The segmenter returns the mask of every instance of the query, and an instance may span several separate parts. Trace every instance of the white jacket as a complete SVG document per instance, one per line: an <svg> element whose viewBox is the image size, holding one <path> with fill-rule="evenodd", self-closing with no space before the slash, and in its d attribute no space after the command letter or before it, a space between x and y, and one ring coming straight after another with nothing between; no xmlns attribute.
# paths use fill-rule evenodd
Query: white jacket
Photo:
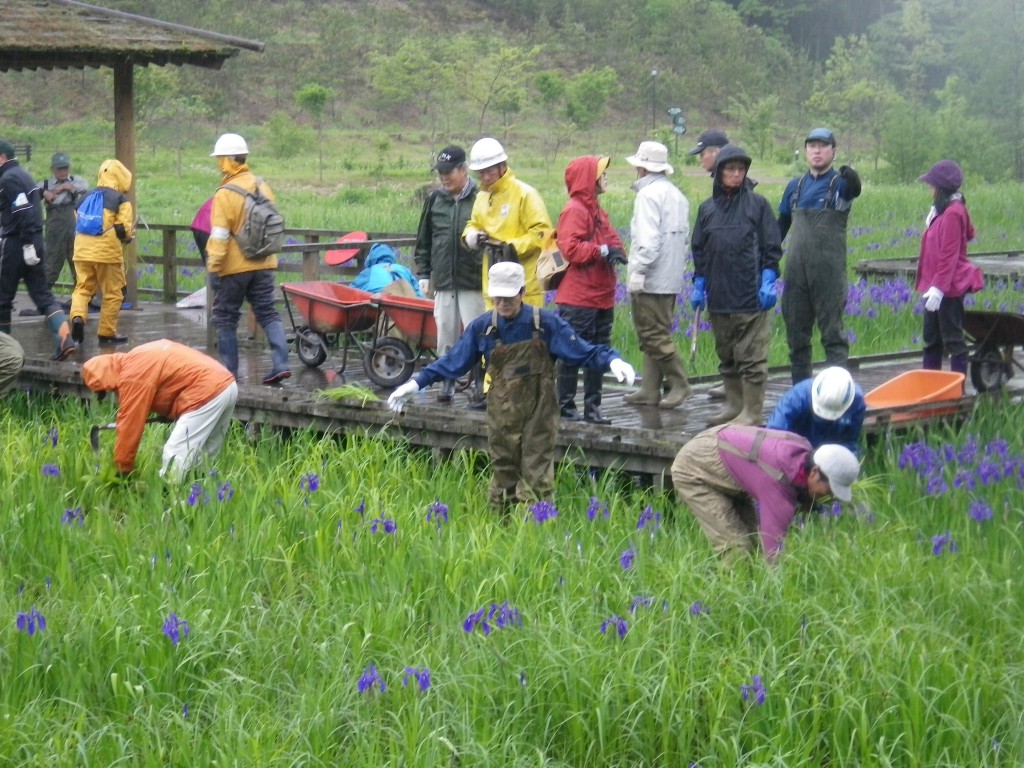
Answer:
<svg viewBox="0 0 1024 768"><path fill-rule="evenodd" d="M664 294L677 294L683 290L686 261L690 248L689 203L680 190L663 174L650 174L633 183L633 189L637 193L631 224L631 243L628 261L628 276L639 273L645 276L643 293Z"/></svg>

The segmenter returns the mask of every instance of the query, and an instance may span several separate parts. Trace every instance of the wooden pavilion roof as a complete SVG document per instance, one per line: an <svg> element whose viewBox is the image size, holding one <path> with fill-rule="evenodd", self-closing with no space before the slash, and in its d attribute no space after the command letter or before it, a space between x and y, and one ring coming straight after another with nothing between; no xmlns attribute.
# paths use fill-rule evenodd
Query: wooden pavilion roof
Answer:
<svg viewBox="0 0 1024 768"><path fill-rule="evenodd" d="M0 71L70 69L111 67L128 62L137 65L191 65L219 70L225 60L237 54L241 48L262 52L264 43L192 28L71 0L3 0L0 12Z"/></svg>

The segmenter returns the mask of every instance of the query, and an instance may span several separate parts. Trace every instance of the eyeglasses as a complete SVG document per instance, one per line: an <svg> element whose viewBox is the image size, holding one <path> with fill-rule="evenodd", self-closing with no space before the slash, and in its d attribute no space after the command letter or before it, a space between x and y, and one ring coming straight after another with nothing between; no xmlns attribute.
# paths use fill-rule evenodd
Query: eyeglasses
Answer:
<svg viewBox="0 0 1024 768"><path fill-rule="evenodd" d="M510 304L515 302L515 300L519 298L518 293L516 296L506 297L491 297L492 301L495 305L505 303Z"/></svg>
<svg viewBox="0 0 1024 768"><path fill-rule="evenodd" d="M737 167L735 166L726 166L720 169L721 174L742 174L746 173L746 168L742 166Z"/></svg>

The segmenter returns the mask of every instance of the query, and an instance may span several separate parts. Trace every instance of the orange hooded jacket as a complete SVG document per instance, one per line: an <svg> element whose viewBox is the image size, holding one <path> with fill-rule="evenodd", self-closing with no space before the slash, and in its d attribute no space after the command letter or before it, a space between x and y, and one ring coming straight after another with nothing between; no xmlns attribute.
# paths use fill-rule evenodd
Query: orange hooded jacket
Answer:
<svg viewBox="0 0 1024 768"><path fill-rule="evenodd" d="M170 420L175 420L185 413L198 409L220 393L234 381L232 374L218 362L203 353L173 341L162 339L136 347L129 352L94 356L82 368L83 381L91 390L99 392L115 391L120 402L116 420L116 436L113 461L120 472L131 472L135 466L135 459L149 413L153 413Z"/></svg>

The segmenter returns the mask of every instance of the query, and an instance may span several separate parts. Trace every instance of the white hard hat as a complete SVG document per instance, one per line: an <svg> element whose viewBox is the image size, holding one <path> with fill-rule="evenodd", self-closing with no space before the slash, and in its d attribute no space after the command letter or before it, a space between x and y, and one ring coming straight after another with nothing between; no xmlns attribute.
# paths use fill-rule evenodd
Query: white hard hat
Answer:
<svg viewBox="0 0 1024 768"><path fill-rule="evenodd" d="M508 160L508 156L500 143L494 138L486 137L476 141L471 150L469 160L469 170L478 171L486 169Z"/></svg>
<svg viewBox="0 0 1024 768"><path fill-rule="evenodd" d="M854 401L856 393L856 388L850 373L843 368L836 366L824 369L814 378L811 388L811 403L813 412L821 418L830 421L838 420L846 411Z"/></svg>
<svg viewBox="0 0 1024 768"><path fill-rule="evenodd" d="M211 156L226 156L247 155L249 151L246 143L242 136L234 133L227 133L220 136L216 142Z"/></svg>

